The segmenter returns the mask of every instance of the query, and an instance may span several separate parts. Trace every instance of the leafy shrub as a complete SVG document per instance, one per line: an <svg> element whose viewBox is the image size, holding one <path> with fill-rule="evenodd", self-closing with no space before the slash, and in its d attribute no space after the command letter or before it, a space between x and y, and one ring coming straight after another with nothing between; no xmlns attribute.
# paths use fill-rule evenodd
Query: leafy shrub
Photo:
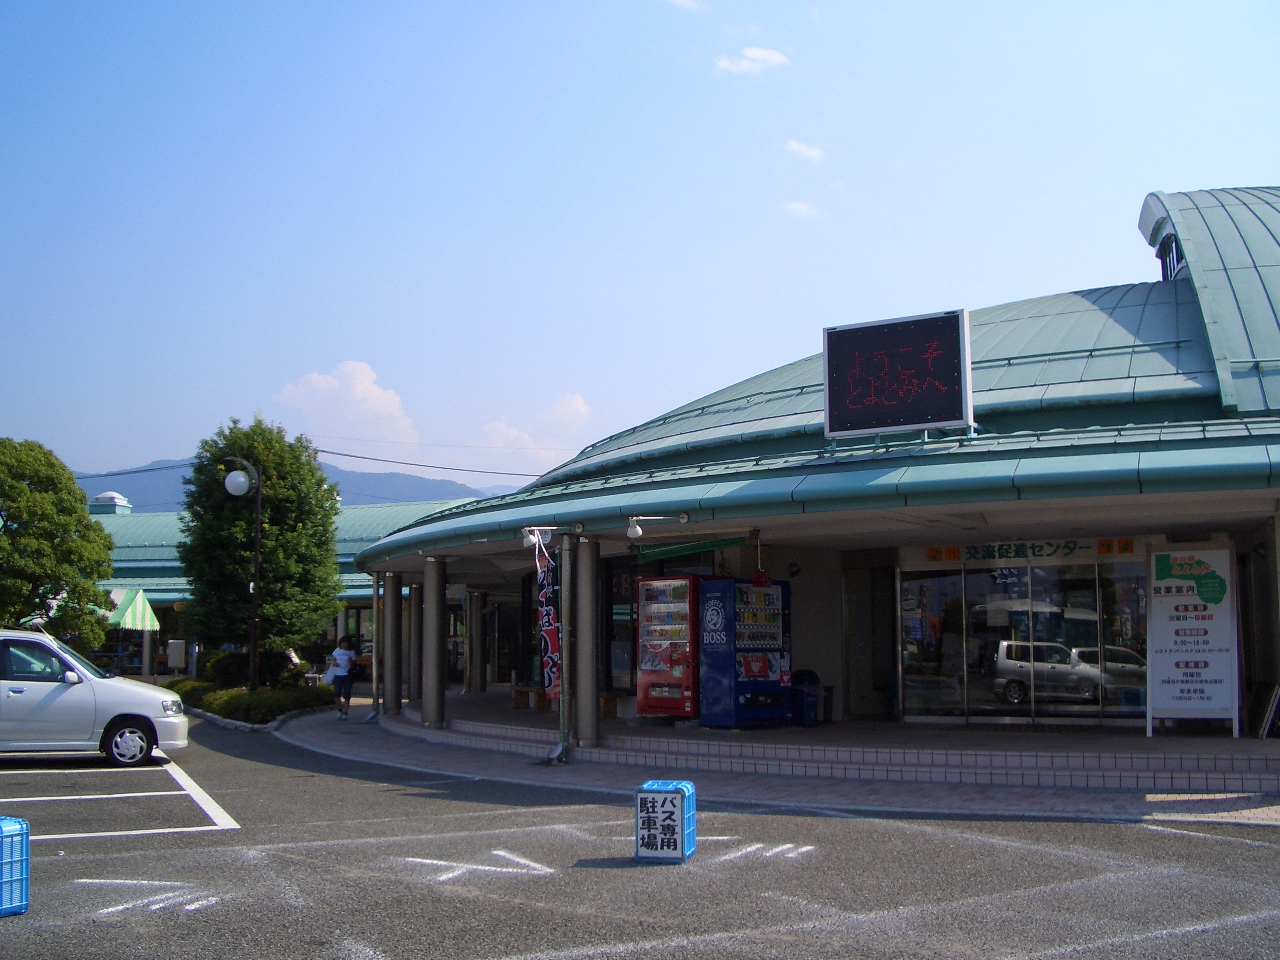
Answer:
<svg viewBox="0 0 1280 960"><path fill-rule="evenodd" d="M249 680L249 653L237 651L220 652L210 659L201 675L201 679L211 683L221 690L248 686ZM305 668L294 665L285 651L273 650L259 650L259 684L275 688L296 687L302 685L305 675Z"/></svg>
<svg viewBox="0 0 1280 960"><path fill-rule="evenodd" d="M212 683L184 678L178 678L164 682L162 686L175 692L182 698L184 705L188 707L201 708L204 697L217 688Z"/></svg>
<svg viewBox="0 0 1280 960"><path fill-rule="evenodd" d="M210 692L203 699L201 709L225 718L256 724L267 723L290 711L317 706L327 706L333 703L333 688L325 685L314 687L261 688L253 692L243 689L221 689Z"/></svg>

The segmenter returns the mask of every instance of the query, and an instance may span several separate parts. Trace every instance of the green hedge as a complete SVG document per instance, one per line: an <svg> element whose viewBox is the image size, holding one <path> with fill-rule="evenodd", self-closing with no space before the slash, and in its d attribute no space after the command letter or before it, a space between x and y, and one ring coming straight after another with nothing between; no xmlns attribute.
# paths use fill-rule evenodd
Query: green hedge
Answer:
<svg viewBox="0 0 1280 960"><path fill-rule="evenodd" d="M205 663L199 679L212 683L220 689L229 689L247 686L249 682L249 653L241 651L219 651ZM260 650L259 655L259 684L274 688L302 686L306 670L293 664L286 652L278 650Z"/></svg>
<svg viewBox="0 0 1280 960"><path fill-rule="evenodd" d="M184 705L188 707L201 708L206 695L216 689L215 684L186 678L178 678L163 682L162 686L175 692L182 698Z"/></svg>
<svg viewBox="0 0 1280 960"><path fill-rule="evenodd" d="M314 687L261 688L253 692L243 689L220 689L206 693L201 702L200 709L225 718L256 724L268 723L280 716L291 711L311 707L332 705L334 698L333 688L325 685Z"/></svg>

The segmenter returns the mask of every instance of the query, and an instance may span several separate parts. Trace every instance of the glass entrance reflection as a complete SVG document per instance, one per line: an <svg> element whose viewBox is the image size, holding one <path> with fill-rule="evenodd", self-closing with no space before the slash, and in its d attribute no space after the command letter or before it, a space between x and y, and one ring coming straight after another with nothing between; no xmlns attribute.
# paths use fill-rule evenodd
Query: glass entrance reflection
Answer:
<svg viewBox="0 0 1280 960"><path fill-rule="evenodd" d="M1096 567L1092 564L1030 568L1035 641L1032 646L1035 708L1037 716L1099 715L1103 688L1102 675L1098 667L1099 638Z"/></svg>
<svg viewBox="0 0 1280 960"><path fill-rule="evenodd" d="M1145 716L1147 685L1147 579L1146 564L1138 562L1100 564L1098 568L1101 609L1100 619L1103 642L1100 652L1100 668L1106 678L1104 716Z"/></svg>
<svg viewBox="0 0 1280 960"><path fill-rule="evenodd" d="M967 703L969 715L1031 717L1032 711L1029 580L1027 568L1022 566L966 570L965 583L967 635L966 650L968 672Z"/></svg>
<svg viewBox="0 0 1280 960"><path fill-rule="evenodd" d="M966 564L959 570L901 571L900 606L903 714L909 716L958 716L1025 719L1067 717L1080 719L1141 716L1146 710L1146 564L1142 562L1030 566L1024 560L1020 566L981 566Z"/></svg>
<svg viewBox="0 0 1280 960"><path fill-rule="evenodd" d="M963 715L964 661L963 637L964 633L963 580L959 571L905 572L901 573L900 590L903 710L905 715Z"/></svg>

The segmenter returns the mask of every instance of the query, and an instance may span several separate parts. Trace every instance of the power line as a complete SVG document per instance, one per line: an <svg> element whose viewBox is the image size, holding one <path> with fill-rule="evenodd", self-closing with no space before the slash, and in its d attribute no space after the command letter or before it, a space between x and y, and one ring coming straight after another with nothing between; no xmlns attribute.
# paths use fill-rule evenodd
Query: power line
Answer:
<svg viewBox="0 0 1280 960"><path fill-rule="evenodd" d="M111 472L86 474L80 473L75 475L77 479L89 479L113 477L177 469L191 466L195 460L187 460L163 466L135 468Z"/></svg>
<svg viewBox="0 0 1280 960"><path fill-rule="evenodd" d="M318 453L335 456L383 463L465 473L530 478L538 478L540 474L535 474L451 467L424 463L412 462L358 455L316 448Z"/></svg>

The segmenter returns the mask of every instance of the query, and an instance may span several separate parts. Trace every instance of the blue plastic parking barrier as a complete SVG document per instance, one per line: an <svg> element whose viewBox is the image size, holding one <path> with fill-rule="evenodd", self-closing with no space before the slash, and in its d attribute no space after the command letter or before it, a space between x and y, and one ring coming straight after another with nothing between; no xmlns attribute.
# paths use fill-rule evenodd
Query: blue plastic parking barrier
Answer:
<svg viewBox="0 0 1280 960"><path fill-rule="evenodd" d="M29 844L30 830L28 822L22 819L0 816L0 917L22 914L28 912L30 864Z"/></svg>
<svg viewBox="0 0 1280 960"><path fill-rule="evenodd" d="M635 792L636 814L636 837L635 860L639 862L684 863L696 853L696 791L693 783L688 781L650 780L641 785Z"/></svg>

